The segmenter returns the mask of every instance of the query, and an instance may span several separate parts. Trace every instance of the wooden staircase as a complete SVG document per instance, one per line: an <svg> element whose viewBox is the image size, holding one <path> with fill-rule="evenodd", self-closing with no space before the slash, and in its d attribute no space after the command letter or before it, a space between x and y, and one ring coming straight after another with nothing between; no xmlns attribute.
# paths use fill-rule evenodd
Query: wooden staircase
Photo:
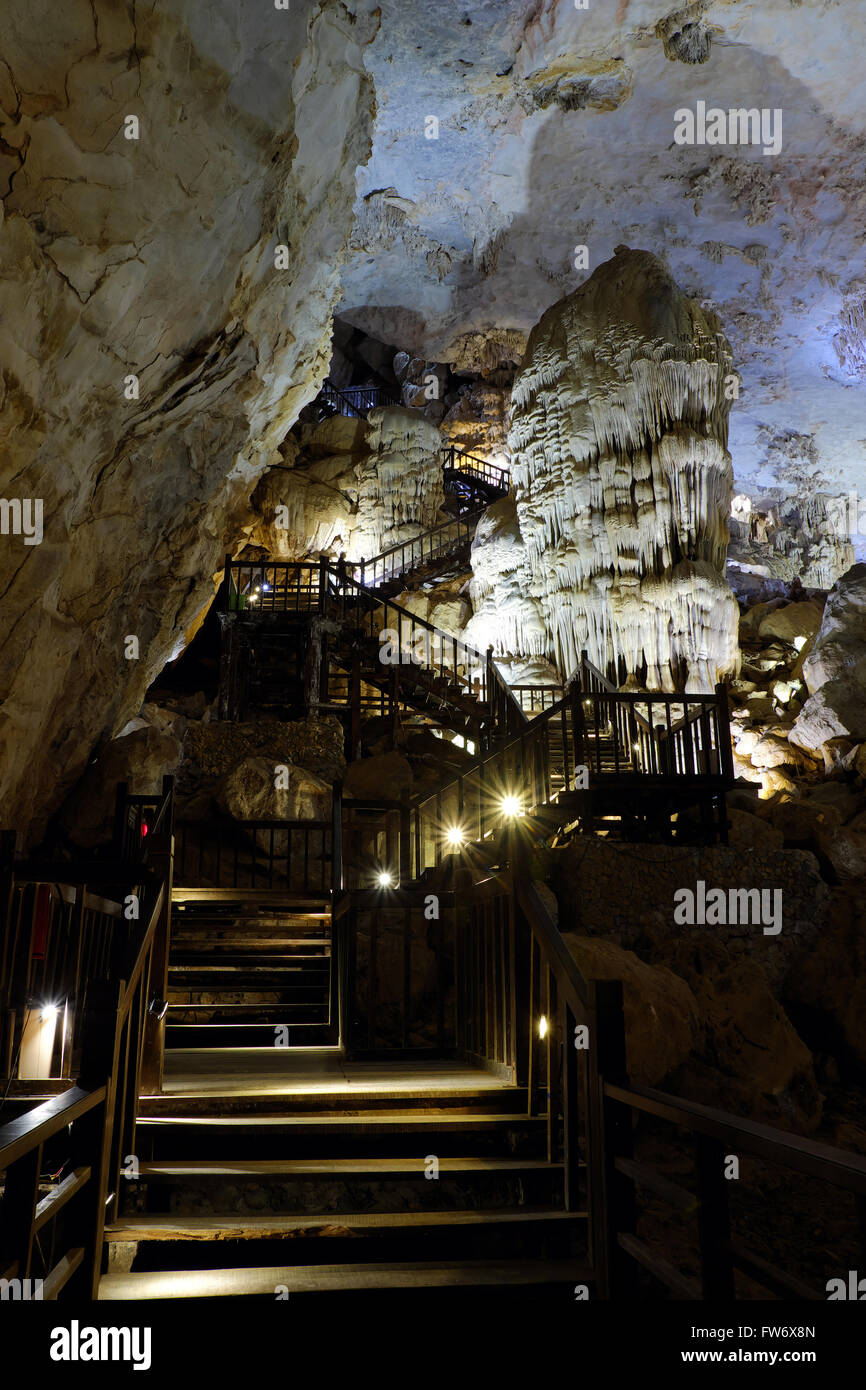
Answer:
<svg viewBox="0 0 866 1390"><path fill-rule="evenodd" d="M266 1299L315 1293L351 1294L361 1290L390 1290L406 1296L440 1291L461 1297L473 1290L574 1300L574 1284L588 1284L585 1212L562 1210L563 1165L547 1159L547 1119L526 1114L527 1090L493 1083L487 1074L456 1068L453 1086L425 1085L424 1067L402 1072L393 1063L394 1088L382 1091L385 1068L377 1067L379 1091L354 1083L342 1090L253 1099L163 1096L142 1101L136 1146L151 1156L140 1161L137 1179L126 1184L122 1214L106 1228L108 1271L101 1279L98 1298L111 1301L232 1296ZM312 1073L323 1058L313 1052L309 1066Z"/></svg>
<svg viewBox="0 0 866 1390"><path fill-rule="evenodd" d="M279 1029L288 1028L288 1045L315 1045L332 1040L330 902L281 902L268 894L247 895L229 890L174 889L166 1042L171 1049L273 1046Z"/></svg>

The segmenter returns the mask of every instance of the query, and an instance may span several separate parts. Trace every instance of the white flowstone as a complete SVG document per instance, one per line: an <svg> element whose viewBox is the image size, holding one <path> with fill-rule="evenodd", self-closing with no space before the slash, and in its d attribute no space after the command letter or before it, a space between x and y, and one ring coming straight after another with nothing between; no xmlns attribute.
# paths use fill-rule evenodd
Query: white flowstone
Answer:
<svg viewBox="0 0 866 1390"><path fill-rule="evenodd" d="M722 577L732 488L730 457L726 448L728 409L724 386L732 367L729 347L714 323L680 291L659 261L648 253L619 248L614 260L599 268L582 288L547 311L533 333L513 390L509 448L512 453L516 524L506 504L497 504L493 526L479 532L473 552L473 625L501 650L552 657L566 678L574 670L583 649L598 668L632 675L645 666L648 688L669 688L685 676L688 691L706 690L737 668L737 604Z"/></svg>

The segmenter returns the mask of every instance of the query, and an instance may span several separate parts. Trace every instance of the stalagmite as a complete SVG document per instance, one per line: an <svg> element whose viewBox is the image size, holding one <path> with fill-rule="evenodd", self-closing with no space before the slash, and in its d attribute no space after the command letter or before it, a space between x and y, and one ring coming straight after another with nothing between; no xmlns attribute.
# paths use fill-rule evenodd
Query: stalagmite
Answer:
<svg viewBox="0 0 866 1390"><path fill-rule="evenodd" d="M368 418L368 445L370 452L358 468L358 518L351 544L351 558L370 557L393 545L416 536L436 524L443 497L441 442L438 428L417 411L395 407L379 407L370 411Z"/></svg>
<svg viewBox="0 0 866 1390"><path fill-rule="evenodd" d="M498 582L521 592L522 612L531 613L521 628L516 602L497 603L501 628L495 641L500 648L553 658L564 675L572 673L583 650L602 671L635 676L650 688L706 689L737 666L737 605L723 578L732 487L731 459L726 447L732 362L728 343L703 311L680 291L662 263L649 253L619 247L613 260L600 267L580 289L549 309L533 332L513 390L509 446L513 459L516 516L523 552L509 582L501 573ZM473 595L479 621L497 622L486 595L488 562L479 543L473 555Z"/></svg>

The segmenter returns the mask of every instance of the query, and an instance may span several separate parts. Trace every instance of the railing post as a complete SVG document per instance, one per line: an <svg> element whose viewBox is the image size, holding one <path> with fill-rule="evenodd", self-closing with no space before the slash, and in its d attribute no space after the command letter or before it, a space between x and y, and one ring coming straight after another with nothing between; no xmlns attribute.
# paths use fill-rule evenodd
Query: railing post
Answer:
<svg viewBox="0 0 866 1390"><path fill-rule="evenodd" d="M343 802L342 797L342 781L334 784L332 795L332 896L340 893L343 888L343 858L342 813Z"/></svg>
<svg viewBox="0 0 866 1390"><path fill-rule="evenodd" d="M399 874L401 885L411 878L410 810L410 793L408 787L402 787L400 795L400 833L399 856Z"/></svg>
<svg viewBox="0 0 866 1390"><path fill-rule="evenodd" d="M485 677L485 699L488 704L490 721L491 737L495 737L498 732L498 706L496 698L496 673L493 656L494 648L491 643L486 650Z"/></svg>
<svg viewBox="0 0 866 1390"><path fill-rule="evenodd" d="M632 1157L632 1120L629 1108L610 1100L604 1094L605 1081L627 1086L626 1047L622 984L617 980L589 980L590 1030L588 1063L587 1112L588 1142L587 1173L592 1258L600 1298L626 1300L632 1296L634 1272L632 1263L619 1248L619 1234L634 1234L636 1219L634 1188L630 1180L617 1170L617 1159Z"/></svg>
<svg viewBox="0 0 866 1390"><path fill-rule="evenodd" d="M733 761L730 728L730 722L727 687L722 683L717 683L715 688L718 716L719 774L727 780L733 781Z"/></svg>
<svg viewBox="0 0 866 1390"><path fill-rule="evenodd" d="M92 1130L86 1125L84 1130L88 1137L91 1156L87 1161L92 1168L92 1177L82 1203L82 1229L86 1233L90 1268L89 1298L96 1299L103 1248L103 1237L115 1151L120 1051L119 1008L125 986L124 981L115 978L109 981L91 981L87 988L85 1003L85 1023L82 1030L83 1046L78 1084L86 1091L106 1086L105 1106L99 1108L101 1123ZM113 1207L116 1214L119 1193L113 1193ZM76 1134L77 1124L71 1133Z"/></svg>
<svg viewBox="0 0 866 1390"><path fill-rule="evenodd" d="M697 1138L697 1165L700 1201L698 1214L702 1293L703 1301L730 1302L735 1298L734 1272L729 1245L730 1239L730 1224L728 1204L729 1183L725 1176L725 1147L721 1140L700 1134Z"/></svg>
<svg viewBox="0 0 866 1390"><path fill-rule="evenodd" d="M160 1094L162 1090L165 1043L165 1016L150 1012L151 999L167 1002L169 972L171 921L171 900L174 858L173 813L173 777L163 777L163 792L170 800L168 807L168 823L157 837L154 845L149 846L148 866L162 881L164 888L164 898L159 920L153 939L149 978L145 1000L141 1069L141 1090L150 1094Z"/></svg>

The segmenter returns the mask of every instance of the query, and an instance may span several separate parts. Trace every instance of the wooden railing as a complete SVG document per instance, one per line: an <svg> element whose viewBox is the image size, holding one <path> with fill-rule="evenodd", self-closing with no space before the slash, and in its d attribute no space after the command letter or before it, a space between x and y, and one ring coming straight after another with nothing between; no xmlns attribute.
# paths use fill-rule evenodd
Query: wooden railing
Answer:
<svg viewBox="0 0 866 1390"><path fill-rule="evenodd" d="M502 849L510 866L458 896L456 1025L459 1052L528 1091L528 1115L547 1117L547 1160L562 1165L564 1177L563 1208L587 1219L589 1262L593 1270L595 1297L610 1297L615 1236L610 1211L624 1212L629 1196L613 1163L626 1138L612 1130L605 1097L605 1083L627 1083L622 987L619 981L586 980L565 945L527 870L526 841L512 835Z"/></svg>
<svg viewBox="0 0 866 1390"><path fill-rule="evenodd" d="M727 1302L740 1296L754 1298L753 1291L737 1294L736 1272L780 1299L827 1300L826 1275L847 1277L847 1269L822 1269L820 1287L758 1254L745 1239L749 1226L742 1220L743 1236L733 1233L732 1208L744 1184L728 1177L730 1155L741 1164L752 1158L789 1173L809 1177L809 1209L827 1207L827 1187L848 1195L848 1210L838 1210L836 1227L856 1233L855 1267L866 1265L866 1157L643 1086L630 1084L607 1074L603 1083L604 1107L617 1142L606 1155L606 1164L617 1176L607 1214L610 1247L614 1256L610 1294L614 1298L634 1298L636 1268L645 1270L675 1298ZM637 1192L645 1191L680 1215L691 1215L695 1222L699 1272L698 1278L676 1267L649 1242L636 1236ZM687 1132L695 1145L695 1180L693 1189L632 1157L631 1134L643 1117L671 1126L671 1137ZM815 1188L816 1182L824 1185L820 1203Z"/></svg>
<svg viewBox="0 0 866 1390"><path fill-rule="evenodd" d="M278 889L303 894L328 894L332 888L332 824L330 820L284 820L262 819L241 821L225 817L213 816L207 820L179 819L175 825L175 851L174 880L179 887L204 886L256 891Z"/></svg>
<svg viewBox="0 0 866 1390"><path fill-rule="evenodd" d="M150 795L130 794L126 782L119 783L116 791L115 830L112 853L121 860L146 863L153 843L162 835L169 834L174 816L174 777L163 776L161 794Z"/></svg>
<svg viewBox="0 0 866 1390"><path fill-rule="evenodd" d="M139 933L144 875L155 866L164 873L173 817L174 779L165 776L161 795L129 796L124 783L118 789L114 840L104 852L77 863L15 859L15 833L4 834L0 869L4 882L0 928L0 1074L11 1077L17 1069L26 1029L36 1027L36 1014L57 1011L51 1075L61 1079L73 1076L80 1061L84 1025L83 1004L87 984L112 980Z"/></svg>
<svg viewBox="0 0 866 1390"><path fill-rule="evenodd" d="M161 1073L160 1020L163 998L153 990L164 983L171 881L171 840L168 828L153 837L146 864L90 862L80 872L106 877L104 884L88 880L101 896L88 907L88 889L76 879L74 866L56 865L50 875L44 866L7 864L5 941L20 937L22 916L18 909L29 885L54 884L63 903L73 903L74 939L58 957L71 963L62 985L82 1010L77 1086L0 1127L0 1170L6 1174L0 1216L0 1278L43 1281L35 1297L95 1298L101 1266L104 1223L117 1215L122 1175L135 1160L135 1132L138 1098L142 1086ZM87 911L110 920L113 936L95 959L88 947ZM115 888L125 874L133 877L129 892Z"/></svg>
<svg viewBox="0 0 866 1390"><path fill-rule="evenodd" d="M453 555L470 544L484 510L476 510L462 515L413 539L392 547L370 560L363 560L353 569L353 577L364 587L374 589L437 559Z"/></svg>
<svg viewBox="0 0 866 1390"><path fill-rule="evenodd" d="M508 469L495 465L461 450L456 446L452 445L443 449L444 462L443 467L446 486L462 477L473 483L481 484L485 488L504 497L510 489L511 477Z"/></svg>
<svg viewBox="0 0 866 1390"><path fill-rule="evenodd" d="M356 638L379 646L379 660L383 666L413 667L440 681L445 691L485 704L487 695L487 657L459 639L438 629L387 598L378 597L352 578L340 579L335 570L327 567L327 597L322 610L340 622L344 632ZM382 633L392 634L389 639L382 639Z"/></svg>
<svg viewBox="0 0 866 1390"><path fill-rule="evenodd" d="M714 694L697 694L624 692L616 689L588 660L584 654L570 688L579 695L586 758L593 772L603 772L602 761L614 763L614 772L631 772L663 778L715 778L726 783L733 782L733 760L726 689L718 684Z"/></svg>
<svg viewBox="0 0 866 1390"><path fill-rule="evenodd" d="M338 413L350 416L365 417L371 409L380 406L398 406L402 404L400 397L394 392L382 386L375 385L349 386L337 388L328 379L320 390L319 399L330 406Z"/></svg>
<svg viewBox="0 0 866 1390"><path fill-rule="evenodd" d="M508 686L510 691L527 717L531 718L538 714L543 713L563 699L564 689L561 685L535 685L517 684Z"/></svg>
<svg viewBox="0 0 866 1390"><path fill-rule="evenodd" d="M235 561L227 554L225 566L225 585L223 593L223 611L253 615L259 614L314 613L321 607L321 564L308 562Z"/></svg>

